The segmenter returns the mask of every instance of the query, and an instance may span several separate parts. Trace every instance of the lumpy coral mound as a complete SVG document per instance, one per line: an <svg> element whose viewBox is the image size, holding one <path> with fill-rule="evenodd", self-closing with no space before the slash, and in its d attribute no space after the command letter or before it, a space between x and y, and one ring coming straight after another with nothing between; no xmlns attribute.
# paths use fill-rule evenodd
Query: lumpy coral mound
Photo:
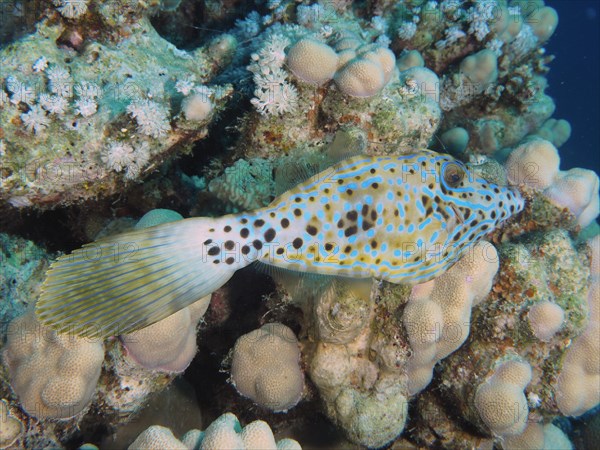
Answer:
<svg viewBox="0 0 600 450"><path fill-rule="evenodd" d="M104 349L102 342L92 341L66 334L59 334L42 326L36 319L34 313L31 311L11 322L8 332L9 337L3 354L5 362L9 369L11 385L26 411L34 417L43 418L68 418L77 415L87 407L95 391L104 358Z"/></svg>
<svg viewBox="0 0 600 450"><path fill-rule="evenodd" d="M285 411L296 405L301 398L304 384L303 374L299 366L300 358L300 353L297 340L292 330L284 325L277 323L271 323L240 337L237 341L233 350L231 373L231 379L238 392L261 405L274 411Z"/></svg>

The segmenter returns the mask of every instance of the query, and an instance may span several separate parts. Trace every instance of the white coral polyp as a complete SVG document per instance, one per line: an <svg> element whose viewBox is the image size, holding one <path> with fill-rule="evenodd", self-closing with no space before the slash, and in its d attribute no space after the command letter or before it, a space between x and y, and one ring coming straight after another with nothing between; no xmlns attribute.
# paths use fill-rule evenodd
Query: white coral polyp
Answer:
<svg viewBox="0 0 600 450"><path fill-rule="evenodd" d="M21 114L21 119L26 129L31 132L38 134L49 126L50 120L45 112L39 105L35 105L31 107L29 112Z"/></svg>
<svg viewBox="0 0 600 450"><path fill-rule="evenodd" d="M42 108L52 114L61 115L65 114L68 108L68 103L66 99L58 95L52 95L45 93L40 95L39 102Z"/></svg>
<svg viewBox="0 0 600 450"><path fill-rule="evenodd" d="M97 103L91 98L86 97L79 99L75 102L76 112L84 117L88 117L96 113L97 109Z"/></svg>
<svg viewBox="0 0 600 450"><path fill-rule="evenodd" d="M133 146L123 143L111 143L101 158L104 163L111 169L117 172L120 172L133 164L135 159Z"/></svg>
<svg viewBox="0 0 600 450"><path fill-rule="evenodd" d="M138 131L143 134L158 138L166 135L171 129L168 117L168 111L161 105L149 99L135 100L127 107L127 112L136 120L138 127Z"/></svg>
<svg viewBox="0 0 600 450"><path fill-rule="evenodd" d="M264 115L282 114L296 110L298 103L298 96L296 88L285 81L284 83L274 84L267 88L257 89L255 92L256 97L251 100L258 112Z"/></svg>
<svg viewBox="0 0 600 450"><path fill-rule="evenodd" d="M53 0L53 2L62 16L70 19L74 19L79 17L86 13L88 8L88 0Z"/></svg>

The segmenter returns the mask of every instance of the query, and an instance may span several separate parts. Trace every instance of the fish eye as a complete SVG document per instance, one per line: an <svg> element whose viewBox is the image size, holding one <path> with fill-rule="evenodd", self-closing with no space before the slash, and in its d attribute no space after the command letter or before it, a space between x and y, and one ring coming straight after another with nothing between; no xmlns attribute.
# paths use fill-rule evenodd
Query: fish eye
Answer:
<svg viewBox="0 0 600 450"><path fill-rule="evenodd" d="M450 187L457 187L465 177L465 169L458 164L454 163L448 163L444 168L444 172L443 177L446 184Z"/></svg>

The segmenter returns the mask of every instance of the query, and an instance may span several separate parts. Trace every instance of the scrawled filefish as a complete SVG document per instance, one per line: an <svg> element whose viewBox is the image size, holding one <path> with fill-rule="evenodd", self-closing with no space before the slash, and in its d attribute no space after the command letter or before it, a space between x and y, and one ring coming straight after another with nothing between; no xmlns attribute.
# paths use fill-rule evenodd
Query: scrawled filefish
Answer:
<svg viewBox="0 0 600 450"><path fill-rule="evenodd" d="M267 208L216 218L192 218L105 238L59 258L49 269L36 310L40 321L59 330L90 336L107 336L131 332L164 318L221 287L237 270L257 261L268 265L295 271L356 278L374 277L394 283L421 283L441 275L472 245L509 217L523 209L525 201L516 190L492 184L475 176L465 165L447 155L425 150L410 155L372 157L355 155L314 176L277 198Z"/></svg>

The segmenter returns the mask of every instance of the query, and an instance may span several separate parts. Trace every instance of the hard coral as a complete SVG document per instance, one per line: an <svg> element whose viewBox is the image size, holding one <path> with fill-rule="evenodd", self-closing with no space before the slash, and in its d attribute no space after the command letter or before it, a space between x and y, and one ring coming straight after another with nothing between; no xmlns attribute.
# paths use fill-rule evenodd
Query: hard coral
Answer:
<svg viewBox="0 0 600 450"><path fill-rule="evenodd" d="M302 396L304 381L303 375L299 365L300 353L297 340L292 330L284 325L277 323L270 323L239 338L236 342L233 352L231 371L231 379L233 384L241 394L252 399L260 405L275 411L286 411L296 405Z"/></svg>
<svg viewBox="0 0 600 450"><path fill-rule="evenodd" d="M11 322L8 331L8 340L3 356L10 373L11 386L18 396L23 407L30 415L39 418L71 418L85 409L94 394L104 358L104 348L101 342L92 341L67 334L59 334L42 326L36 319L34 313L31 311Z"/></svg>
<svg viewBox="0 0 600 450"><path fill-rule="evenodd" d="M478 387L474 401L481 418L494 434L505 436L519 435L524 431L527 424L528 411L527 400L523 392L524 388L531 382L531 367L527 362L512 360L503 363L495 369L491 378Z"/></svg>
<svg viewBox="0 0 600 450"><path fill-rule="evenodd" d="M191 362L197 352L196 341L196 330L198 323L206 311L212 297L208 295L189 306L154 324L132 333L121 336L121 340L129 356L138 364L148 369L169 372L183 372Z"/></svg>
<svg viewBox="0 0 600 450"><path fill-rule="evenodd" d="M412 291L403 319L413 353L408 363L409 393L414 394L425 388L431 380L433 368L436 362L446 357L458 348L467 339L472 307L482 301L490 291L494 277L499 267L497 251L489 242L481 242L476 245L448 271L434 280L415 286Z"/></svg>
<svg viewBox="0 0 600 450"><path fill-rule="evenodd" d="M308 38L303 38L294 44L287 53L287 64L289 69L300 79L306 82L320 85L332 79L337 69L338 63L338 56L332 48L321 42Z"/></svg>

